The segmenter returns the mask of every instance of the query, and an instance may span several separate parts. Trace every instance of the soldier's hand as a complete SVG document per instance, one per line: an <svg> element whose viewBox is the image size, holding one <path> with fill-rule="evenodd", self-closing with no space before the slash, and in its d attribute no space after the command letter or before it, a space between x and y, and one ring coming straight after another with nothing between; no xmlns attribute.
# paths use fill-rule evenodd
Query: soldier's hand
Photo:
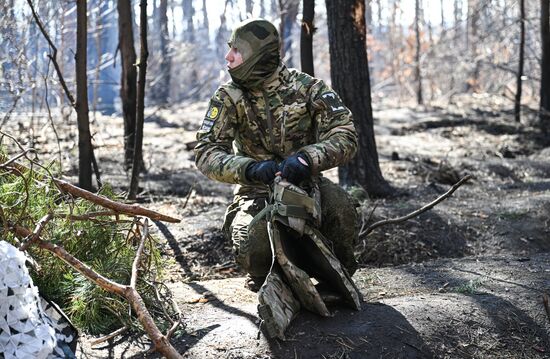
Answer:
<svg viewBox="0 0 550 359"><path fill-rule="evenodd" d="M305 155L298 153L289 157L282 162L279 166L279 170L281 173L281 177L298 186L302 181L309 179L311 175L311 168Z"/></svg>
<svg viewBox="0 0 550 359"><path fill-rule="evenodd" d="M272 160L266 160L262 161L256 162L250 164L247 168L245 174L248 180L253 181L257 181L261 182L265 184L270 184L274 179L278 170L278 166L276 162Z"/></svg>

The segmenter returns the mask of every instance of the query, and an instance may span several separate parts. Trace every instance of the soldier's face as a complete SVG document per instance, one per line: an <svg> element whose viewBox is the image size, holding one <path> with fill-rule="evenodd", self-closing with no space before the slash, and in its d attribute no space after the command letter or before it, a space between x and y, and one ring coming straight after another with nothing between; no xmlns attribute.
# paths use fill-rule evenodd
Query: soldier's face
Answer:
<svg viewBox="0 0 550 359"><path fill-rule="evenodd" d="M227 65L229 69L235 68L236 67L243 63L243 60L242 55L238 50L237 48L231 47L227 53L226 52L225 58L227 61Z"/></svg>

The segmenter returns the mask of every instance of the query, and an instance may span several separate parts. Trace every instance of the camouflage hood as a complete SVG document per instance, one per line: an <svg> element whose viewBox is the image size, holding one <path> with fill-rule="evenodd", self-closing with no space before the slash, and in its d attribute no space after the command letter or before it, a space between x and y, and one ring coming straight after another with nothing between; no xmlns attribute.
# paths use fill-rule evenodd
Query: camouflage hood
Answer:
<svg viewBox="0 0 550 359"><path fill-rule="evenodd" d="M228 43L230 47L238 49L243 58L243 63L233 69L229 69L229 73L234 83L246 89L258 88L266 78L273 74L278 67L280 62L279 39L278 31L272 23L263 19L249 19L239 24L234 30Z"/></svg>

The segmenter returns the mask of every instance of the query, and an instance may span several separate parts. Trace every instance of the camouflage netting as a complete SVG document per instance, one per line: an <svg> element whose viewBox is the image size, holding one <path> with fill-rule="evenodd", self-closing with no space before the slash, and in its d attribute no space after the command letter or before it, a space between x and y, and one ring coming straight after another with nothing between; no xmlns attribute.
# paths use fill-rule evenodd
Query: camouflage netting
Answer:
<svg viewBox="0 0 550 359"><path fill-rule="evenodd" d="M68 346L74 342L76 337L71 325L57 312L55 308L40 298L37 287L33 285L33 282L25 265L26 259L25 254L7 242L0 240L0 348L2 357L7 359L16 358L69 358L74 357L73 351Z"/></svg>

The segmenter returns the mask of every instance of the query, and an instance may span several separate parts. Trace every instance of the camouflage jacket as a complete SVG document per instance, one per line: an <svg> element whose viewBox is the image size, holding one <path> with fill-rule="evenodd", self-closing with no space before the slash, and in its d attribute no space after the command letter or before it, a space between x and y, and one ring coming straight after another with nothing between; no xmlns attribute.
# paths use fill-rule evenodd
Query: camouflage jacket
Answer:
<svg viewBox="0 0 550 359"><path fill-rule="evenodd" d="M211 99L207 113L197 134L198 143L195 148L196 164L199 170L211 179L240 185L235 192L241 195L265 194L268 188L263 184L250 182L245 175L246 167L254 161L273 159L278 162L297 152L304 153L308 158L312 168L312 174L317 175L322 171L342 164L350 160L357 150L357 138L351 112L343 104L336 93L323 82L297 70L281 65L275 73L266 80L262 89L243 92L232 81L219 87Z"/></svg>

